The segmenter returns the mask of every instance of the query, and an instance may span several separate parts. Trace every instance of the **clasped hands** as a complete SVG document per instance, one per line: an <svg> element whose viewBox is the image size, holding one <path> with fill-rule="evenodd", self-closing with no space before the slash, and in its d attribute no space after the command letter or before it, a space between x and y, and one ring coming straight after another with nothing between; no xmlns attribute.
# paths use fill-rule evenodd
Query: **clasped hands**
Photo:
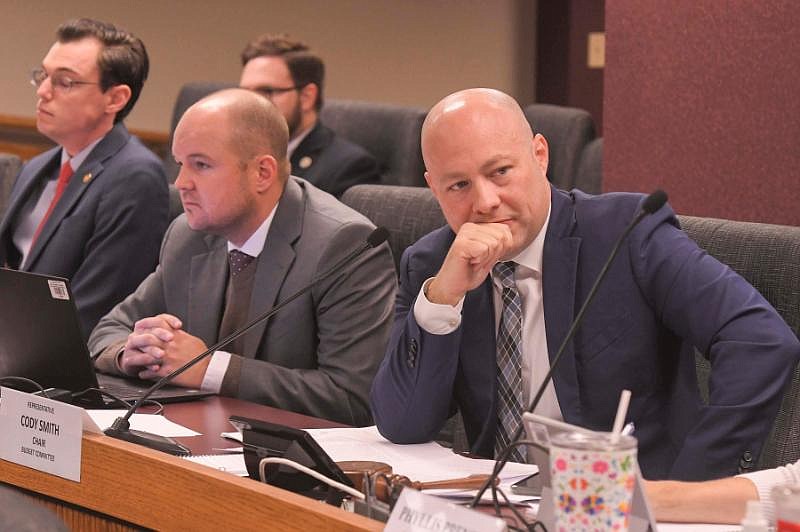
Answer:
<svg viewBox="0 0 800 532"><path fill-rule="evenodd" d="M167 375L207 349L203 341L183 330L181 319L169 314L161 314L137 321L128 337L122 354L119 360L119 366L126 375L134 375L146 380L156 379ZM199 388L210 360L206 358L175 378L173 383L182 386Z"/></svg>
<svg viewBox="0 0 800 532"><path fill-rule="evenodd" d="M478 287L485 279L497 262L506 257L513 245L512 233L507 225L500 223L475 223L467 222L461 226L450 248L441 268L426 290L426 297L433 303L455 306L468 291Z"/></svg>

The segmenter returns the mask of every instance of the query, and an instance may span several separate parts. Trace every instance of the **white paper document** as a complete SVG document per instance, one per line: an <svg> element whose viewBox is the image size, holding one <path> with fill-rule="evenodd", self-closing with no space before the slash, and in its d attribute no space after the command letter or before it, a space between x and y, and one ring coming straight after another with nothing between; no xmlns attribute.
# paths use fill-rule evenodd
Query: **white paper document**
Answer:
<svg viewBox="0 0 800 532"><path fill-rule="evenodd" d="M198 436L200 434L186 427L171 421L161 415L141 414L133 414L130 419L131 429L149 432L155 434L166 437L177 437ZM117 418L125 415L126 410L87 410L88 414L100 428L104 430L112 425Z"/></svg>
<svg viewBox="0 0 800 532"><path fill-rule="evenodd" d="M222 454L220 455L200 455L184 457L184 459L239 476L248 476L248 472L246 466L243 454Z"/></svg>
<svg viewBox="0 0 800 532"><path fill-rule="evenodd" d="M364 460L383 462L391 466L394 474L407 476L411 480L423 482L459 478L479 474L490 474L495 464L494 460L476 459L468 458L454 453L450 450L432 442L421 444L400 445L391 443L380 435L376 426L360 428L306 429L335 462ZM500 486L512 502L519 502L530 499L530 497L513 495L510 490L510 484L538 471L537 465L508 462L500 475L501 481ZM475 490L430 490L431 494L468 497Z"/></svg>

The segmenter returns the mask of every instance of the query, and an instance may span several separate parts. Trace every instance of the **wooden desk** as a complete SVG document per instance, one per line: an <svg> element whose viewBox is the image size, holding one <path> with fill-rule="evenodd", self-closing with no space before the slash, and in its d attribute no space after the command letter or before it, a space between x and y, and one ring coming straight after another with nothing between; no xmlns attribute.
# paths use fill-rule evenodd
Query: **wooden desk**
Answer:
<svg viewBox="0 0 800 532"><path fill-rule="evenodd" d="M212 449L219 448L240 447L238 443L220 437L220 433L236 430L227 420L232 415L238 415L272 422L296 428L329 428L346 426L338 423L235 399L220 397L209 397L203 400L165 405L164 415L171 420L201 433L203 436L176 438L182 443L191 449L194 454L219 454Z"/></svg>
<svg viewBox="0 0 800 532"><path fill-rule="evenodd" d="M0 460L0 482L15 486L52 509L74 530L135 530L143 528L162 530L305 530L314 529L337 530L381 530L382 524L262 483L221 472L159 452L99 435L85 433L83 437L81 482L77 483ZM237 446L219 436L220 432L233 430L227 420L232 413L302 428L312 428L342 426L334 423L232 399L214 397L190 403L168 405L165 412L168 418L200 432L204 435L180 439L197 454L210 453L213 448Z"/></svg>

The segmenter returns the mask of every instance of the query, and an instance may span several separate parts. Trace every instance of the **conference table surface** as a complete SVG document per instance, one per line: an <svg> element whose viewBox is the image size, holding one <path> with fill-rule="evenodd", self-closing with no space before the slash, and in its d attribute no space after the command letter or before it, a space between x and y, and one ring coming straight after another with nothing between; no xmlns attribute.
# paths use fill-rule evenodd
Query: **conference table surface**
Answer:
<svg viewBox="0 0 800 532"><path fill-rule="evenodd" d="M198 400L164 405L164 415L170 420L199 432L202 436L175 438L190 449L193 454L220 454L220 449L241 447L241 443L219 436L223 432L236 431L228 420L231 415L243 416L300 429L311 428L327 428L346 427L347 425L327 420L227 397L212 396ZM494 513L490 505L481 505L482 513ZM516 521L512 513L504 509L503 514L504 518ZM533 515L529 509L523 511L527 518L532 519ZM146 413L146 408L140 411Z"/></svg>
<svg viewBox="0 0 800 532"><path fill-rule="evenodd" d="M331 428L347 426L339 423L232 398L215 396L191 401L164 405L164 414L166 418L200 433L200 436L175 438L191 450L193 454L219 454L219 449L241 447L240 443L220 437L222 432L231 432L236 430L227 420L233 415L242 416L284 425L295 428ZM141 412L149 412L144 408Z"/></svg>

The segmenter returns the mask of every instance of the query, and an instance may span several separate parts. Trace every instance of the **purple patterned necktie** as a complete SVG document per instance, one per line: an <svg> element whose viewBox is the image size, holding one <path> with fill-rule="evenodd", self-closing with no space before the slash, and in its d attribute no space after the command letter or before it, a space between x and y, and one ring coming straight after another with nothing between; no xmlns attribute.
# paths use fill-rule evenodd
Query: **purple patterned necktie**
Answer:
<svg viewBox="0 0 800 532"><path fill-rule="evenodd" d="M235 277L237 275L247 268L253 261L256 258L233 248L229 253L229 263L231 275Z"/></svg>

